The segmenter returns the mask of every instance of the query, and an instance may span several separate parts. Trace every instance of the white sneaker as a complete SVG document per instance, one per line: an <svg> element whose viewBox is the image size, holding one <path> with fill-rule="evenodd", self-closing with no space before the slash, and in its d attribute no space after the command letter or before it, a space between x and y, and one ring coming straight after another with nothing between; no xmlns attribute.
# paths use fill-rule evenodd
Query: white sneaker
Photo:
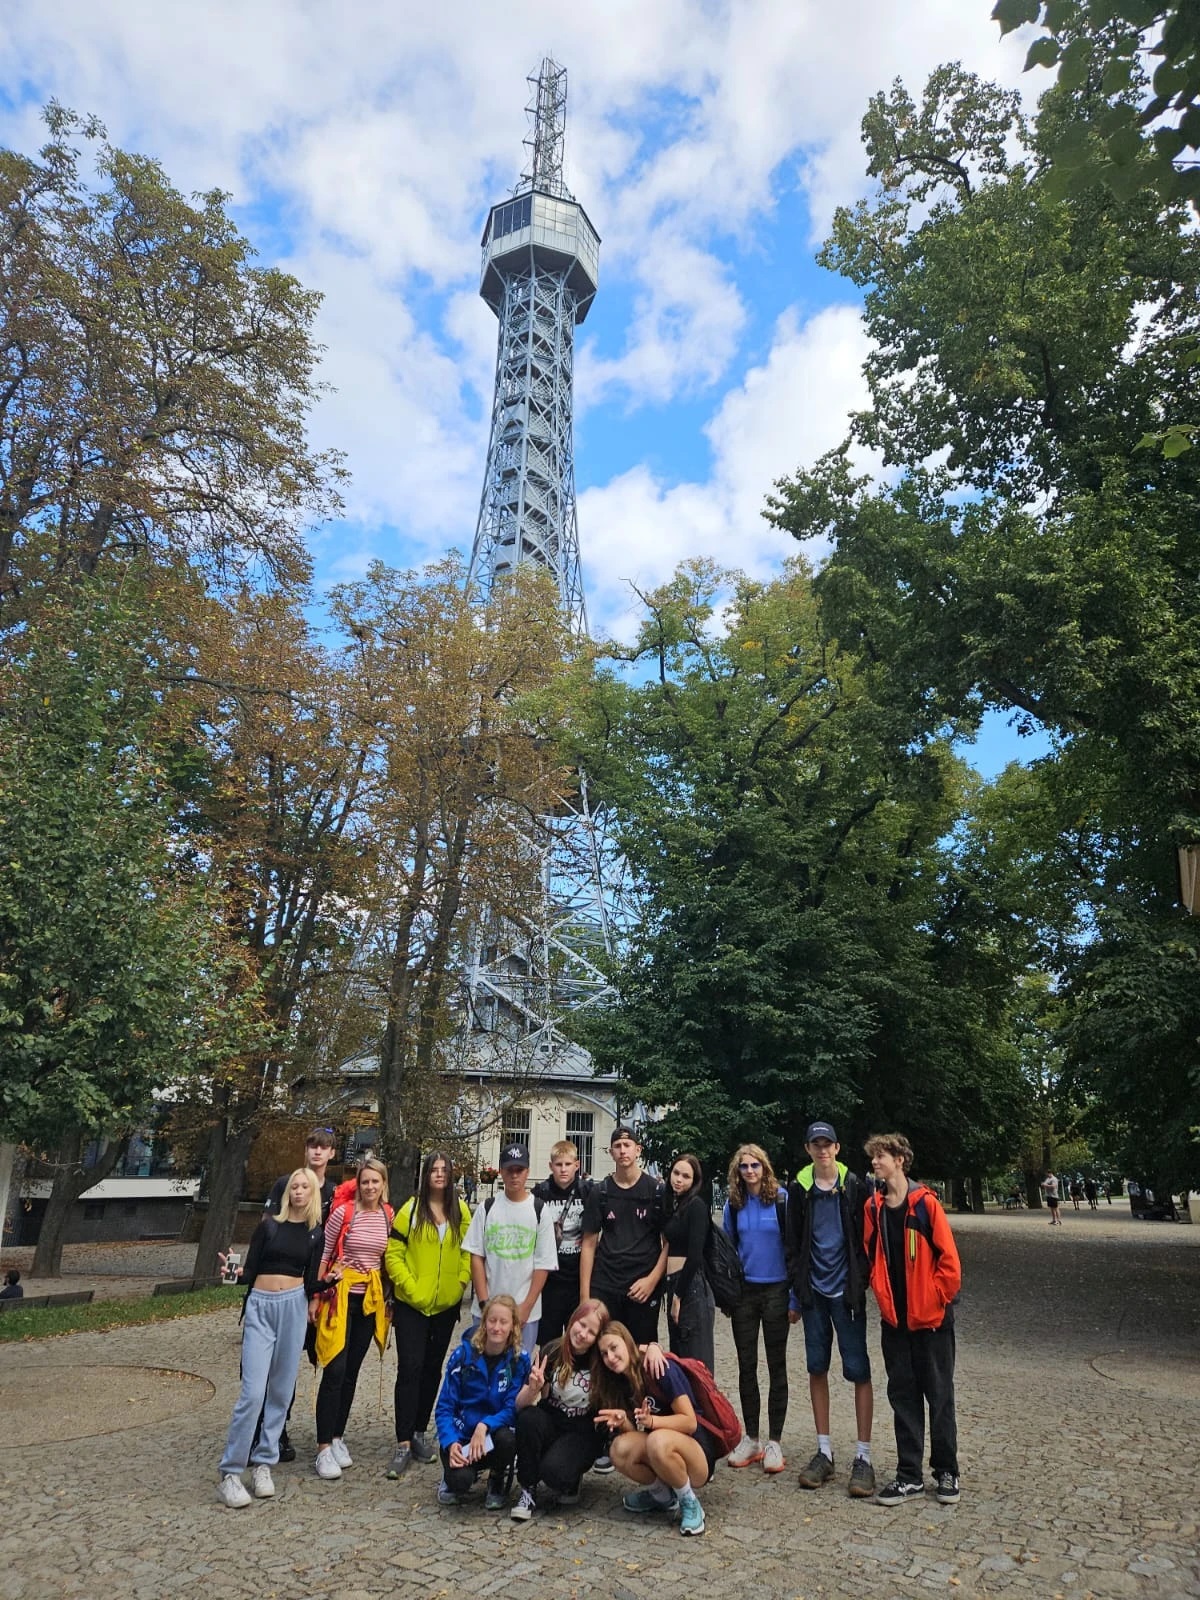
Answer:
<svg viewBox="0 0 1200 1600"><path fill-rule="evenodd" d="M318 1477L328 1480L339 1479L342 1474L342 1470L330 1447L325 1447L318 1452L315 1462L315 1471Z"/></svg>
<svg viewBox="0 0 1200 1600"><path fill-rule="evenodd" d="M251 1482L253 1497L259 1499L272 1498L275 1494L275 1488L269 1465L259 1464L252 1467Z"/></svg>
<svg viewBox="0 0 1200 1600"><path fill-rule="evenodd" d="M329 1447L338 1466L343 1469L353 1466L353 1459L342 1438L334 1438Z"/></svg>
<svg viewBox="0 0 1200 1600"><path fill-rule="evenodd" d="M218 1489L218 1497L227 1508L240 1508L250 1504L252 1498L238 1474L228 1473L222 1476Z"/></svg>
<svg viewBox="0 0 1200 1600"><path fill-rule="evenodd" d="M768 1474L777 1474L783 1472L786 1466L786 1461L780 1445L777 1441L768 1441L762 1456L762 1470Z"/></svg>
<svg viewBox="0 0 1200 1600"><path fill-rule="evenodd" d="M727 1465L734 1468L742 1468L764 1458L764 1450L757 1439L744 1435L739 1443L726 1458Z"/></svg>

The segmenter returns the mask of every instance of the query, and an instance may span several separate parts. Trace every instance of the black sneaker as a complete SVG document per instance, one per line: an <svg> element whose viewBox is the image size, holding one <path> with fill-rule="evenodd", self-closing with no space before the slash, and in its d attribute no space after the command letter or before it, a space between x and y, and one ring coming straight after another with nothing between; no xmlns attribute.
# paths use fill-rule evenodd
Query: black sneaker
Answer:
<svg viewBox="0 0 1200 1600"><path fill-rule="evenodd" d="M800 1486L807 1489L816 1489L831 1479L835 1473L834 1463L830 1457L818 1450L807 1465L799 1471L798 1480Z"/></svg>
<svg viewBox="0 0 1200 1600"><path fill-rule="evenodd" d="M296 1460L296 1450L285 1429L281 1434L278 1449L278 1461L282 1463L290 1463Z"/></svg>
<svg viewBox="0 0 1200 1600"><path fill-rule="evenodd" d="M956 1504L960 1496L959 1478L946 1470L936 1474L936 1498L940 1504Z"/></svg>
<svg viewBox="0 0 1200 1600"><path fill-rule="evenodd" d="M591 1469L595 1473L602 1475L610 1474L615 1470L610 1458L607 1453L596 1458Z"/></svg>
<svg viewBox="0 0 1200 1600"><path fill-rule="evenodd" d="M876 1476L871 1462L861 1456L856 1456L853 1463L848 1484L848 1495L853 1498L870 1498L876 1492Z"/></svg>
<svg viewBox="0 0 1200 1600"><path fill-rule="evenodd" d="M896 1478L879 1491L876 1497L877 1503L887 1506L897 1505L913 1500L921 1500L924 1496L924 1483Z"/></svg>

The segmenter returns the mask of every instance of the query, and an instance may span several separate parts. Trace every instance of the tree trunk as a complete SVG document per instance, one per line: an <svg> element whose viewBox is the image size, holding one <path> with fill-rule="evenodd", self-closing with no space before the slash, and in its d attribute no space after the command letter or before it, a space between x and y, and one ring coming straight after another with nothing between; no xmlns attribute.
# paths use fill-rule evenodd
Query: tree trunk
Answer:
<svg viewBox="0 0 1200 1600"><path fill-rule="evenodd" d="M951 1180L950 1189L952 1206L955 1211L962 1212L969 1211L970 1207L967 1190L967 1181L960 1177L956 1177Z"/></svg>
<svg viewBox="0 0 1200 1600"><path fill-rule="evenodd" d="M83 1135L76 1132L60 1146L51 1192L39 1233L30 1275L35 1278L60 1276L62 1253L66 1229L75 1203L84 1192L107 1177L128 1146L128 1138L112 1141L94 1166L86 1168L82 1165Z"/></svg>
<svg viewBox="0 0 1200 1600"><path fill-rule="evenodd" d="M4 1231L7 1218L11 1182L17 1147L11 1143L0 1143L0 1248L3 1244Z"/></svg>
<svg viewBox="0 0 1200 1600"><path fill-rule="evenodd" d="M981 1176L972 1176L967 1179L971 1211L976 1214L984 1214L984 1207L983 1183Z"/></svg>
<svg viewBox="0 0 1200 1600"><path fill-rule="evenodd" d="M1040 1187L1041 1173L1026 1169L1023 1174L1026 1194L1026 1201L1029 1209L1041 1209L1043 1205L1043 1195Z"/></svg>
<svg viewBox="0 0 1200 1600"><path fill-rule="evenodd" d="M225 1252L230 1246L237 1209L243 1193L246 1166L255 1131L252 1125L230 1132L222 1119L212 1129L206 1163L206 1182L208 1205L193 1266L193 1276L197 1278L216 1277L219 1271L218 1252Z"/></svg>

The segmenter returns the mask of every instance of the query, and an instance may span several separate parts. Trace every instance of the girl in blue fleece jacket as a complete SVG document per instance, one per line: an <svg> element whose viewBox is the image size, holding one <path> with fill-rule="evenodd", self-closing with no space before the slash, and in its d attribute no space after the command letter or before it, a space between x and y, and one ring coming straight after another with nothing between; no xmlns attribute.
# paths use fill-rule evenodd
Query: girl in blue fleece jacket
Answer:
<svg viewBox="0 0 1200 1600"><path fill-rule="evenodd" d="M503 1510L507 1500L506 1483L516 1450L515 1422L517 1409L537 1398L529 1388L530 1356L521 1349L521 1328L514 1299L508 1295L496 1295L486 1303L479 1327L463 1339L448 1363L434 1414L445 1477L437 1492L440 1504L460 1505L485 1465L489 1473L485 1510Z"/></svg>

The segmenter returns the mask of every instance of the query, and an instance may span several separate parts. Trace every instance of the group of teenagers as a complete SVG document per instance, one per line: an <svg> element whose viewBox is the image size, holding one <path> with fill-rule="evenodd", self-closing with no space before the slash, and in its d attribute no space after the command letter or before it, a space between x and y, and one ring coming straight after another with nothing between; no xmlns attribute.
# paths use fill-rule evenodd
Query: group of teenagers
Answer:
<svg viewBox="0 0 1200 1600"><path fill-rule="evenodd" d="M943 1505L959 1500L954 1391L954 1309L962 1275L953 1236L937 1196L910 1176L914 1153L903 1135L874 1135L864 1146L874 1176L863 1182L842 1161L834 1127L820 1120L806 1129L807 1164L786 1187L759 1146L745 1143L733 1155L720 1229L737 1256L739 1289L729 1314L737 1358L741 1424L714 1381L714 1216L700 1161L689 1153L673 1159L665 1183L643 1170L637 1134L618 1125L609 1144L614 1171L596 1183L582 1176L576 1147L565 1139L552 1147L549 1177L531 1187L529 1153L516 1143L501 1152L502 1190L470 1212L446 1153L426 1156L415 1196L393 1212L384 1163L371 1157L338 1189L325 1174L334 1150L332 1130L313 1129L305 1144L305 1165L277 1181L246 1254L242 1381L219 1469L219 1498L232 1509L275 1494L271 1467L296 1456L286 1429L303 1351L322 1371L316 1403L316 1474L333 1481L354 1463L345 1440L359 1372L372 1343L382 1352L395 1332L394 1448L387 1477L441 1460L440 1503L458 1505L486 1473L485 1507L526 1523L538 1512L576 1503L584 1474L618 1471L634 1483L621 1502L631 1512L674 1516L684 1537L704 1534L705 1515L698 1494L723 1458L730 1467L784 1472L782 1440L789 1398L786 1351L790 1325L802 1322L817 1448L797 1480L812 1491L835 1479L828 1377L836 1338L844 1378L853 1386L856 1435L847 1493L891 1506L923 1498L926 1413L934 1494ZM866 1331L867 1287L876 1297L897 1449L896 1475L878 1490L871 1458L873 1395ZM472 1321L447 1362L468 1284ZM767 1430L761 1431L760 1342L768 1373ZM665 1306L668 1350L658 1344L659 1309Z"/></svg>

